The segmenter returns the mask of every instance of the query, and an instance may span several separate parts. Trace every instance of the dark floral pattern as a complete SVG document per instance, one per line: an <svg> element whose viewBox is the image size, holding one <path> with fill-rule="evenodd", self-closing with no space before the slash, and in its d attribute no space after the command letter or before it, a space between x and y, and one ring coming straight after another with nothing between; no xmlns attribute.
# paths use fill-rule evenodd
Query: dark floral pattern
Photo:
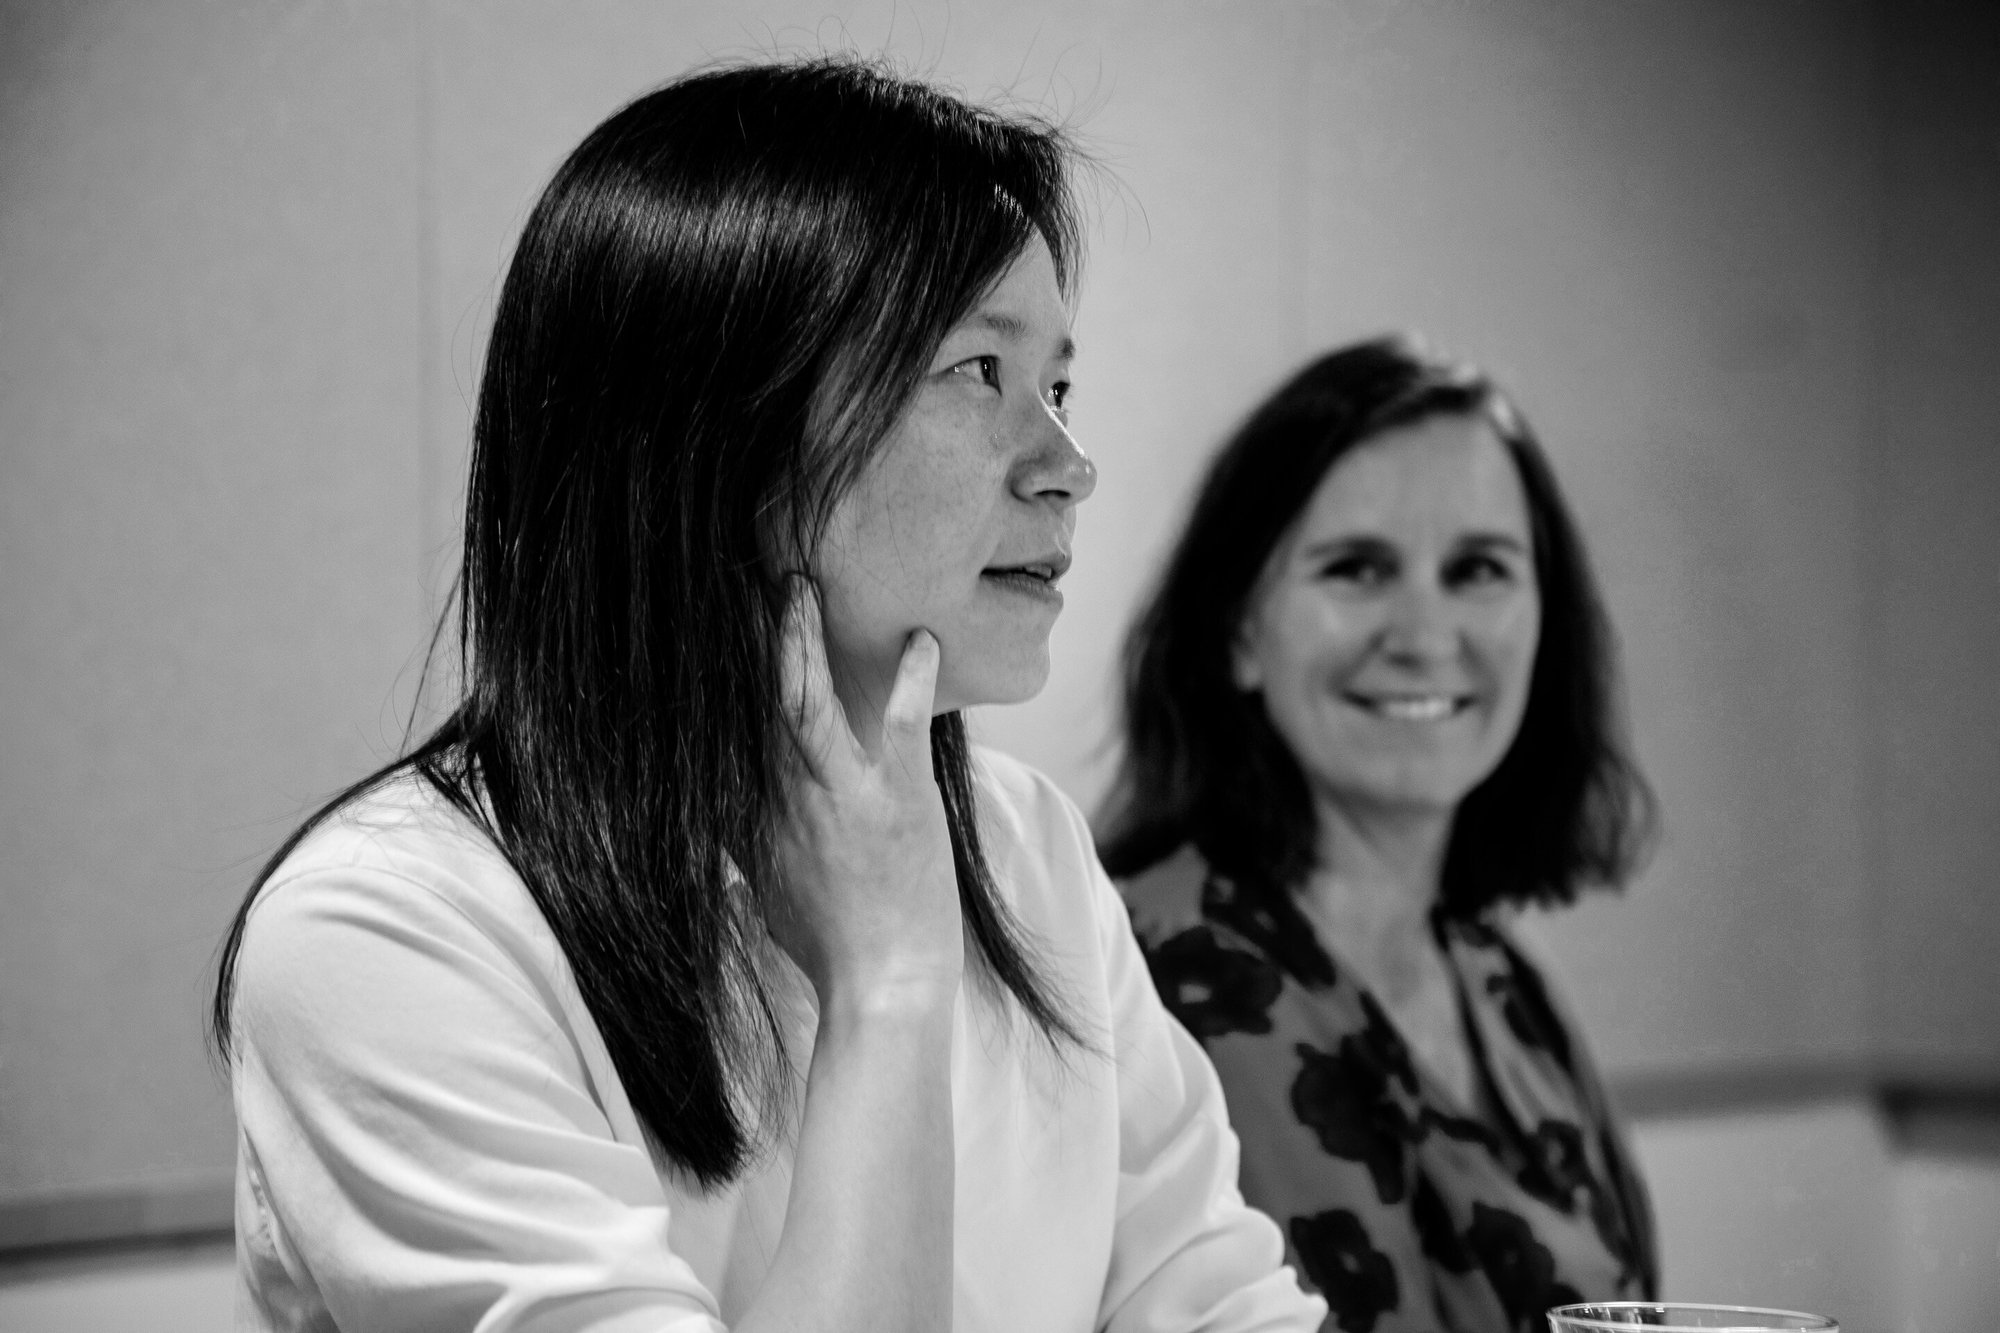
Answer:
<svg viewBox="0 0 2000 1333"><path fill-rule="evenodd" d="M1500 1011L1508 1027L1523 1045L1548 1051L1565 1071L1574 1072L1574 1060L1567 1031L1557 1016L1539 975L1510 949L1504 949L1509 964L1506 970L1487 979L1486 990L1499 1001Z"/></svg>
<svg viewBox="0 0 2000 1333"><path fill-rule="evenodd" d="M1396 1308L1400 1301L1399 1281L1392 1260L1373 1245L1359 1217L1348 1209L1334 1209L1309 1217L1296 1217L1290 1222L1289 1236L1307 1277L1328 1301L1331 1319L1346 1333L1371 1333L1383 1312Z"/></svg>
<svg viewBox="0 0 2000 1333"><path fill-rule="evenodd" d="M1379 1003L1323 948L1288 893L1211 873L1184 883L1183 909L1142 945L1162 997L1214 1057L1241 1141L1245 1196L1281 1221L1297 1271L1326 1296L1331 1310L1326 1333L1541 1333L1542 1313L1554 1303L1656 1297L1657 1268L1647 1202L1581 1048L1575 1044L1535 969L1501 930L1486 922L1439 922L1435 934L1456 977L1481 1093L1469 1106L1430 1078Z"/></svg>
<svg viewBox="0 0 2000 1333"><path fill-rule="evenodd" d="M1374 1056L1386 1078L1393 1079L1409 1097L1414 1098L1419 1091L1417 1076L1407 1045L1386 1013L1372 995L1362 991L1358 997L1364 1021L1361 1036L1364 1048Z"/></svg>
<svg viewBox="0 0 2000 1333"><path fill-rule="evenodd" d="M1544 1119L1535 1129L1528 1142L1529 1153L1516 1178L1523 1189L1550 1206L1565 1212L1575 1212L1579 1194L1588 1194L1595 1186L1583 1148L1583 1131L1576 1125L1562 1120Z"/></svg>
<svg viewBox="0 0 2000 1333"><path fill-rule="evenodd" d="M1504 1145L1502 1137L1495 1129L1480 1121L1441 1110L1427 1104L1421 1111L1421 1120L1425 1131L1434 1131L1450 1139L1480 1147L1494 1153L1503 1152Z"/></svg>
<svg viewBox="0 0 2000 1333"><path fill-rule="evenodd" d="M1210 873L1203 887L1201 907L1204 916L1231 931L1307 988L1331 988L1337 984L1338 974L1333 962L1318 945L1310 927L1289 895L1253 881L1240 881Z"/></svg>
<svg viewBox="0 0 2000 1333"><path fill-rule="evenodd" d="M1507 1210L1475 1201L1472 1210L1472 1223L1465 1236L1465 1244L1477 1259L1513 1325L1525 1327L1542 1316L1552 1306L1582 1302L1583 1298L1574 1288L1558 1280L1553 1256L1521 1217Z"/></svg>
<svg viewBox="0 0 2000 1333"><path fill-rule="evenodd" d="M1475 1260L1456 1228L1446 1202L1427 1177L1420 1177L1412 1198L1411 1217L1424 1255L1448 1273L1463 1274L1472 1271Z"/></svg>
<svg viewBox="0 0 2000 1333"><path fill-rule="evenodd" d="M1168 1010L1199 1040L1234 1032L1265 1034L1272 1030L1268 1009L1281 990L1283 980L1277 970L1258 954L1221 945L1209 927L1197 926L1178 933L1157 946L1142 950L1155 986Z"/></svg>
<svg viewBox="0 0 2000 1333"><path fill-rule="evenodd" d="M1296 1048L1302 1067L1291 1088L1291 1103L1299 1122L1312 1130L1327 1154L1364 1165L1370 1174L1378 1200L1384 1204L1400 1204L1409 1188L1407 1146L1416 1139L1416 1124L1400 1101L1389 1096L1390 1074L1364 1041L1348 1036L1331 1057L1302 1042Z"/></svg>

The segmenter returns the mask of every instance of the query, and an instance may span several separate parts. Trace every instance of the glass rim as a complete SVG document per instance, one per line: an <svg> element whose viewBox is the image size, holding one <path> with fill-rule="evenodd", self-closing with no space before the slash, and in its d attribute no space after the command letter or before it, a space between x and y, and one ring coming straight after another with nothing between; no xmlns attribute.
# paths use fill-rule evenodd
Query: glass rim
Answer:
<svg viewBox="0 0 2000 1333"><path fill-rule="evenodd" d="M1651 1328L1657 1333L1775 1333L1769 1324L1746 1323L1740 1326L1665 1324L1639 1325L1594 1317L1592 1312L1652 1310L1669 1316L1678 1311L1742 1315L1751 1317L1772 1316L1804 1321L1791 1330L1783 1330L1776 1333L1830 1333L1839 1327L1837 1321L1828 1316L1790 1309L1690 1302L1634 1301L1576 1303L1552 1308L1546 1312L1550 1318L1562 1317L1578 1328L1609 1333L1624 1333L1635 1328Z"/></svg>

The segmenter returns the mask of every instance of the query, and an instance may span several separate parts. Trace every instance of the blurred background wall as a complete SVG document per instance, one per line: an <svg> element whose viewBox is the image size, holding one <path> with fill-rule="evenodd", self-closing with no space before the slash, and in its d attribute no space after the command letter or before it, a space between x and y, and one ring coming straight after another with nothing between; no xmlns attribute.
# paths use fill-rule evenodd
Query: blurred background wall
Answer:
<svg viewBox="0 0 2000 1333"><path fill-rule="evenodd" d="M0 0L0 1328L223 1327L232 1124L200 1035L212 951L256 865L312 801L394 752L450 563L473 386L496 278L535 189L580 134L628 97L702 59L809 49L883 51L970 94L1043 108L1074 124L1103 166L1079 327L1077 429L1104 478L1082 517L1051 689L976 725L1091 804L1106 778L1116 640L1208 451L1252 400L1308 354L1358 334L1405 326L1498 372L1538 424L1580 514L1622 634L1637 747L1665 805L1662 851L1631 891L1528 926L1608 1068L1655 1186L1670 1296L1824 1307L1855 1329L1988 1330L2000 1285L2000 690L2000 109L2000 8L1966 0L1036 0L1002 6L915 0L222 2Z"/></svg>

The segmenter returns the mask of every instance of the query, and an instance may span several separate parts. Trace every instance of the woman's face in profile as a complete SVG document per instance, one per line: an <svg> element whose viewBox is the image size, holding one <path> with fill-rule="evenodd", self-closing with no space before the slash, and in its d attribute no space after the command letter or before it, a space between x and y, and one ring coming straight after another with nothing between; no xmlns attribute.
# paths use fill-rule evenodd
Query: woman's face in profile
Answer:
<svg viewBox="0 0 2000 1333"><path fill-rule="evenodd" d="M814 565L822 592L829 659L844 704L881 708L909 633L929 629L942 647L935 711L1027 699L1042 687L1048 672L1047 639L1063 601L1056 584L1068 566L1075 508L1095 487L1095 469L1066 431L1064 405L1073 350L1069 320L1048 249L1038 236L942 343L904 413L863 474L836 506Z"/></svg>
<svg viewBox="0 0 2000 1333"><path fill-rule="evenodd" d="M1232 657L1237 686L1261 691L1268 715L1318 792L1347 808L1448 812L1496 766L1519 729L1539 636L1540 611L1527 502L1517 468L1490 426L1476 415L1436 415L1383 433L1351 450L1323 477L1301 518L1277 546L1254 594Z"/></svg>

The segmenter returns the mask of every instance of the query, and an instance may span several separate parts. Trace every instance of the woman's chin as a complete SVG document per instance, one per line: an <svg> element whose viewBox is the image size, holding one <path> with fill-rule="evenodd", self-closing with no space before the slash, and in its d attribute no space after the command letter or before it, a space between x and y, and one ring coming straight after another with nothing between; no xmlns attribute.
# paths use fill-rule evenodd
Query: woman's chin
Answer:
<svg viewBox="0 0 2000 1333"><path fill-rule="evenodd" d="M961 654L962 664L951 662L952 654L947 647L945 668L940 677L934 697L934 714L942 714L970 707L1007 705L1026 702L1042 692L1050 672L1048 650L1044 644L1040 651L1026 658L970 651Z"/></svg>
<svg viewBox="0 0 2000 1333"><path fill-rule="evenodd" d="M1465 774L1410 774L1349 776L1326 785L1338 804L1354 815L1400 819L1450 819L1477 782Z"/></svg>

